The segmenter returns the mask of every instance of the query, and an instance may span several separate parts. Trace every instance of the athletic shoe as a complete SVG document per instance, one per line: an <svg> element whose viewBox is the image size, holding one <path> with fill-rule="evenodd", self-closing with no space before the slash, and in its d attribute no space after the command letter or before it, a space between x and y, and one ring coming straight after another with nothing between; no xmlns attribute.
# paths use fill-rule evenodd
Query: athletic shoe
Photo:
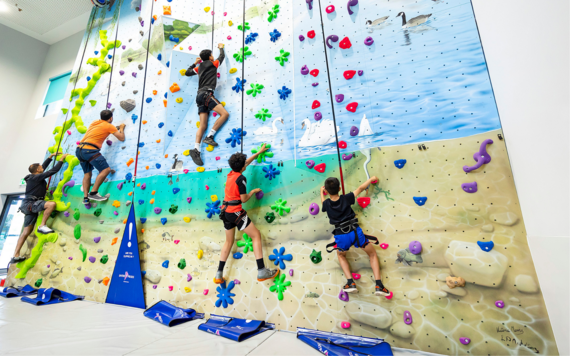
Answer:
<svg viewBox="0 0 570 356"><path fill-rule="evenodd" d="M197 149L194 149L190 150L190 156L195 164L199 166L203 166L204 164L201 158L201 153Z"/></svg>
<svg viewBox="0 0 570 356"><path fill-rule="evenodd" d="M356 285L353 281L353 283L349 284L348 283L343 286L343 291L347 293L358 293L358 291L356 287Z"/></svg>
<svg viewBox="0 0 570 356"><path fill-rule="evenodd" d="M214 141L214 137L212 136L207 136L203 141L203 143L210 145L214 146L212 147L216 147L219 145Z"/></svg>
<svg viewBox="0 0 570 356"><path fill-rule="evenodd" d="M84 198L82 202L83 202L84 205L86 205L90 204L89 198Z"/></svg>
<svg viewBox="0 0 570 356"><path fill-rule="evenodd" d="M46 234L54 233L54 230L50 229L48 226L44 225L39 227L38 228L37 230L39 233Z"/></svg>
<svg viewBox="0 0 570 356"><path fill-rule="evenodd" d="M279 274L279 269L269 270L271 269L264 268L259 270L258 271L257 280L260 282L277 277Z"/></svg>
<svg viewBox="0 0 570 356"><path fill-rule="evenodd" d="M225 282L224 278L223 277L223 271L217 271L215 276L214 279L214 283L217 284L221 284Z"/></svg>
<svg viewBox="0 0 570 356"><path fill-rule="evenodd" d="M380 287L376 285L374 294L377 296L384 296L386 297L390 295L390 291L386 288L385 287L381 288Z"/></svg>
<svg viewBox="0 0 570 356"><path fill-rule="evenodd" d="M93 194L90 193L88 196L89 201L90 200L99 201L105 201L109 198L106 196L101 196L99 193Z"/></svg>
<svg viewBox="0 0 570 356"><path fill-rule="evenodd" d="M27 258L19 256L21 257L13 257L10 262L10 264L15 264L23 261Z"/></svg>

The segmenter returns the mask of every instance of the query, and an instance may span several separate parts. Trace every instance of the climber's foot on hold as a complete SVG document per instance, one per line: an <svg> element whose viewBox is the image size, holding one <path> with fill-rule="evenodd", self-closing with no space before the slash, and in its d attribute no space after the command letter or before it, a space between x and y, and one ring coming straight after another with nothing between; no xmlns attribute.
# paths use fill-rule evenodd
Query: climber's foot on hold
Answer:
<svg viewBox="0 0 570 356"><path fill-rule="evenodd" d="M37 230L39 233L46 234L54 233L54 230L45 225L41 225L43 226L39 226Z"/></svg>
<svg viewBox="0 0 570 356"><path fill-rule="evenodd" d="M18 257L13 257L10 262L10 264L15 264L23 261L27 259L24 257L20 257L20 256Z"/></svg>
<svg viewBox="0 0 570 356"><path fill-rule="evenodd" d="M85 197L84 198L82 202L85 206L86 205L90 204L89 198Z"/></svg>
<svg viewBox="0 0 570 356"><path fill-rule="evenodd" d="M358 288L357 290L356 285L353 281L352 283L348 283L343 286L343 291L347 293L358 293Z"/></svg>
<svg viewBox="0 0 570 356"><path fill-rule="evenodd" d="M223 271L217 271L215 276L214 279L214 283L217 284L221 284L225 282L224 278L223 277Z"/></svg>
<svg viewBox="0 0 570 356"><path fill-rule="evenodd" d="M89 193L88 198L89 200L100 201L105 201L110 197L108 196L102 196L98 193L92 194L93 193Z"/></svg>
<svg viewBox="0 0 570 356"><path fill-rule="evenodd" d="M386 297L390 296L391 292L386 288L385 287L381 287L377 285L376 287L375 285L375 290L374 294L377 296L382 296Z"/></svg>
<svg viewBox="0 0 570 356"><path fill-rule="evenodd" d="M210 145L214 147L216 147L219 145L214 141L214 137L212 136L207 136L203 141L204 144Z"/></svg>
<svg viewBox="0 0 570 356"><path fill-rule="evenodd" d="M196 150L198 149L193 149L191 150L190 151L190 155L194 163L199 166L203 166L204 164L202 160L200 155L201 155L200 151Z"/></svg>
<svg viewBox="0 0 570 356"><path fill-rule="evenodd" d="M257 280L260 282L277 277L279 273L279 269L269 270L271 269L264 268L259 270L258 271Z"/></svg>

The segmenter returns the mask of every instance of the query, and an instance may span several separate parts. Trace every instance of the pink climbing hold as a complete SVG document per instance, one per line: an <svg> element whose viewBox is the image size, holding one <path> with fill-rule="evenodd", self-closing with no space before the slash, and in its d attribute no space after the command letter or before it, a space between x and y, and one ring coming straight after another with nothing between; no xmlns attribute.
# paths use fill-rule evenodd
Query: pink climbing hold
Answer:
<svg viewBox="0 0 570 356"><path fill-rule="evenodd" d="M334 5L330 5L326 7L325 11L329 14L335 11L335 7Z"/></svg>
<svg viewBox="0 0 570 356"><path fill-rule="evenodd" d="M217 113L215 112L213 112L213 117L216 117L217 115ZM218 74L219 74L219 73L218 72Z"/></svg>
<svg viewBox="0 0 570 356"><path fill-rule="evenodd" d="M361 277L361 275L357 273L352 273L352 276L354 280L359 280Z"/></svg>
<svg viewBox="0 0 570 356"><path fill-rule="evenodd" d="M117 187L118 190L122 190L123 184L122 182L118 184Z"/></svg>
<svg viewBox="0 0 570 356"><path fill-rule="evenodd" d="M146 189L146 183L143 183L140 188L142 190Z"/></svg>
<svg viewBox="0 0 570 356"><path fill-rule="evenodd" d="M176 244L177 244L181 241L179 240L175 240L173 241L175 245Z"/></svg>
<svg viewBox="0 0 570 356"><path fill-rule="evenodd" d="M226 16L227 14L227 12L225 12L224 11L223 16Z"/></svg>
<svg viewBox="0 0 570 356"><path fill-rule="evenodd" d="M173 291L173 286L170 286L168 287L169 291Z"/></svg>
<svg viewBox="0 0 570 356"><path fill-rule="evenodd" d="M157 285L153 285L152 289L153 287L153 289L157 289Z"/></svg>
<svg viewBox="0 0 570 356"><path fill-rule="evenodd" d="M362 208L366 208L369 205L371 201L370 197L361 197L357 198L357 200L358 205Z"/></svg>
<svg viewBox="0 0 570 356"><path fill-rule="evenodd" d="M64 184L62 189L62 193L64 197L66 197L68 196L66 192L66 187L73 187L75 185L75 181L74 180L70 180L70 181Z"/></svg>
<svg viewBox="0 0 570 356"><path fill-rule="evenodd" d="M314 203L313 202L310 206L309 211L311 215L316 215L318 214L320 209L318 204Z"/></svg>
<svg viewBox="0 0 570 356"><path fill-rule="evenodd" d="M389 296L384 297L387 299L392 299L393 297L393 293L391 290Z"/></svg>
<svg viewBox="0 0 570 356"><path fill-rule="evenodd" d="M381 245L380 243L380 247L383 249L387 249L389 246L390 245L386 243L382 243Z"/></svg>
<svg viewBox="0 0 570 356"><path fill-rule="evenodd" d="M303 65L300 72L301 72L302 75L306 75L309 74L309 70L307 66L308 65Z"/></svg>
<svg viewBox="0 0 570 356"><path fill-rule="evenodd" d="M67 130L67 134L70 135L71 135L71 131L69 130Z"/></svg>
<svg viewBox="0 0 570 356"><path fill-rule="evenodd" d="M203 293L204 295L208 295L209 289L204 289Z"/></svg>
<svg viewBox="0 0 570 356"><path fill-rule="evenodd" d="M320 102L318 100L314 100L312 104L312 109L315 109L321 106Z"/></svg>
<svg viewBox="0 0 570 356"><path fill-rule="evenodd" d="M190 46L189 45L188 50L192 50L192 46Z"/></svg>
<svg viewBox="0 0 570 356"><path fill-rule="evenodd" d="M208 185L206 185L205 188L207 190L209 190L210 189Z"/></svg>
<svg viewBox="0 0 570 356"><path fill-rule="evenodd" d="M230 36L228 36L227 39L230 40L233 38Z"/></svg>
<svg viewBox="0 0 570 356"><path fill-rule="evenodd" d="M346 80L349 80L353 78L356 73L356 71L354 70L347 70L345 71L344 71L343 75Z"/></svg>
<svg viewBox="0 0 570 356"><path fill-rule="evenodd" d="M192 276L189 274L187 274L187 282L190 282L192 280Z"/></svg>
<svg viewBox="0 0 570 356"><path fill-rule="evenodd" d="M118 216L118 212L116 211L113 212L115 216Z"/></svg>
<svg viewBox="0 0 570 356"><path fill-rule="evenodd" d="M364 43L367 46L371 46L374 42L373 38L369 36L365 38Z"/></svg>
<svg viewBox="0 0 570 356"><path fill-rule="evenodd" d="M505 306L503 301L502 300L498 300L495 302L495 306L499 308L504 308L504 306Z"/></svg>
<svg viewBox="0 0 570 356"><path fill-rule="evenodd" d="M314 30L312 30L307 33L307 37L311 38L311 39L315 37L315 35L316 35Z"/></svg>
<svg viewBox="0 0 570 356"><path fill-rule="evenodd" d="M69 260L73 260L73 257L68 257Z"/></svg>
<svg viewBox="0 0 570 356"><path fill-rule="evenodd" d="M459 339L462 344L464 345L468 345L470 342L471 341L470 338L464 337L460 337Z"/></svg>
<svg viewBox="0 0 570 356"><path fill-rule="evenodd" d="M192 199L192 197L189 197L186 199L188 203L191 203Z"/></svg>
<svg viewBox="0 0 570 356"><path fill-rule="evenodd" d="M320 173L324 173L326 169L326 165L325 163L321 163L317 165L313 168Z"/></svg>
<svg viewBox="0 0 570 356"><path fill-rule="evenodd" d="M289 271L289 275L292 276L293 276L294 272L293 269L290 269Z"/></svg>
<svg viewBox="0 0 570 356"><path fill-rule="evenodd" d="M233 281L235 285L241 284L240 280L236 279L233 280L235 281Z"/></svg>
<svg viewBox="0 0 570 356"><path fill-rule="evenodd" d="M310 71L310 74L314 77L315 77L319 74L319 70L318 69L314 69Z"/></svg>
<svg viewBox="0 0 570 356"><path fill-rule="evenodd" d="M186 174L190 171L187 169L185 169L183 170L184 174Z"/></svg>
<svg viewBox="0 0 570 356"><path fill-rule="evenodd" d="M349 103L346 107L347 110L354 113L356 110L358 106L358 103L356 102L351 102L353 103Z"/></svg>
<svg viewBox="0 0 570 356"><path fill-rule="evenodd" d="M347 49L351 47L352 45L348 37L344 37L339 44L339 47L343 49Z"/></svg>
<svg viewBox="0 0 570 356"><path fill-rule="evenodd" d="M351 327L351 326L350 322L341 322L341 326L343 329L347 329Z"/></svg>
<svg viewBox="0 0 570 356"><path fill-rule="evenodd" d="M221 159L219 158L221 157L217 156L215 158L217 161Z"/></svg>

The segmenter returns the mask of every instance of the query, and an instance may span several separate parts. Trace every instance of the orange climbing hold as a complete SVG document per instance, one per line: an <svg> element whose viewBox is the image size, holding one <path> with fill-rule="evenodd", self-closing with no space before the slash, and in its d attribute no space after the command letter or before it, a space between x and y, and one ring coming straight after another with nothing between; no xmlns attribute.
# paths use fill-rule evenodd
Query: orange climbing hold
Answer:
<svg viewBox="0 0 570 356"><path fill-rule="evenodd" d="M153 15L153 18L156 22L157 20L157 15ZM155 0L155 1L156 1L157 0Z"/></svg>
<svg viewBox="0 0 570 356"><path fill-rule="evenodd" d="M161 75L162 73L161 69L160 71L159 69L158 75Z"/></svg>
<svg viewBox="0 0 570 356"><path fill-rule="evenodd" d="M155 195L156 191L154 189L151 194L151 195Z"/></svg>
<svg viewBox="0 0 570 356"><path fill-rule="evenodd" d="M157 90L153 90L153 95L157 95L158 91L157 93Z"/></svg>
<svg viewBox="0 0 570 356"><path fill-rule="evenodd" d="M126 224L127 220L127 219L126 217L123 221L123 224Z"/></svg>
<svg viewBox="0 0 570 356"><path fill-rule="evenodd" d="M102 283L106 286L108 286L110 279L111 278L106 277L104 279L103 277Z"/></svg>
<svg viewBox="0 0 570 356"><path fill-rule="evenodd" d="M314 100L312 104L312 109L315 109L321 106L320 102L318 100Z"/></svg>
<svg viewBox="0 0 570 356"><path fill-rule="evenodd" d="M143 229L141 229L141 233L144 233L146 231Z"/></svg>
<svg viewBox="0 0 570 356"><path fill-rule="evenodd" d="M161 141L161 139L156 140L157 143L160 143Z"/></svg>
<svg viewBox="0 0 570 356"><path fill-rule="evenodd" d="M154 204L155 199L154 198L150 200L150 204Z"/></svg>
<svg viewBox="0 0 570 356"><path fill-rule="evenodd" d="M127 194L130 196L132 196L132 191Z"/></svg>
<svg viewBox="0 0 570 356"><path fill-rule="evenodd" d="M134 159L132 158L130 158L126 163L127 166L130 166L133 162L134 164Z"/></svg>
<svg viewBox="0 0 570 356"><path fill-rule="evenodd" d="M326 163L321 163L319 164L315 166L314 165L314 169L320 173L324 173L326 169Z"/></svg>
<svg viewBox="0 0 570 356"><path fill-rule="evenodd" d="M165 154L165 158L168 158L168 154Z"/></svg>
<svg viewBox="0 0 570 356"><path fill-rule="evenodd" d="M141 185L141 183L139 183L138 182L137 187L140 187Z"/></svg>
<svg viewBox="0 0 570 356"><path fill-rule="evenodd" d="M145 124L148 122L145 120L143 120L142 123Z"/></svg>
<svg viewBox="0 0 570 356"><path fill-rule="evenodd" d="M149 166L144 167L147 169L145 170L149 170Z"/></svg>
<svg viewBox="0 0 570 356"><path fill-rule="evenodd" d="M371 201L370 197L361 197L357 198L357 200L358 205L362 208L366 208L369 205Z"/></svg>
<svg viewBox="0 0 570 356"><path fill-rule="evenodd" d="M171 6L163 6L163 15L172 15L171 10Z"/></svg>
<svg viewBox="0 0 570 356"><path fill-rule="evenodd" d="M180 88L178 84L176 83L174 83L170 86L170 90L173 94L174 93L181 90L180 89Z"/></svg>
<svg viewBox="0 0 570 356"><path fill-rule="evenodd" d="M111 245L113 245L117 243L118 239L118 237L114 237L116 238L113 238Z"/></svg>
<svg viewBox="0 0 570 356"><path fill-rule="evenodd" d="M167 107L167 102L168 102L165 98L163 101L164 107Z"/></svg>

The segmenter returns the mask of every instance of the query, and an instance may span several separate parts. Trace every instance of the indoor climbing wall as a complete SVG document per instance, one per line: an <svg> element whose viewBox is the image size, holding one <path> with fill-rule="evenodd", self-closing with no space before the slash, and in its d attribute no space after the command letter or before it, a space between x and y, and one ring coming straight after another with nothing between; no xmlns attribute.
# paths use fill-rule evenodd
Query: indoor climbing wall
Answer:
<svg viewBox="0 0 570 356"><path fill-rule="evenodd" d="M127 124L124 143L111 137L101 150L114 171L99 191L110 196L108 202L82 206L82 172L74 156L50 184L59 213L50 223L57 234L36 237L25 246L29 259L10 270L10 283L55 287L104 302L131 203L135 208L147 307L161 300L202 312L265 320L286 331L300 327L381 338L398 347L451 355L554 354L558 352L531 257L495 102L470 1L306 0L239 0L233 1L117 0L109 9L93 9L69 86L70 106L59 116L50 149L74 154L77 141L105 107L114 110L114 125ZM379 238L377 249L384 285L394 293L391 299L375 296L373 274L366 253L352 248L347 255L360 294L340 294L345 279L336 255L325 252L333 229L321 211L320 188L328 176L340 178L346 194L374 175L378 178L353 206L363 230ZM239 232L225 269L227 286L212 283L226 234L218 215L224 192L229 158L235 151L253 155L264 142L272 148L245 170L249 190L261 187L263 191L244 205L261 234L266 265L282 269L279 279L258 283L250 237ZM226 57L218 69L217 96L231 116L216 135L217 147L202 145L204 167L197 167L189 156L200 124L195 99L199 77L185 74L202 49L212 49L214 58L219 57L218 43L224 43ZM218 117L211 112L206 133Z"/></svg>

